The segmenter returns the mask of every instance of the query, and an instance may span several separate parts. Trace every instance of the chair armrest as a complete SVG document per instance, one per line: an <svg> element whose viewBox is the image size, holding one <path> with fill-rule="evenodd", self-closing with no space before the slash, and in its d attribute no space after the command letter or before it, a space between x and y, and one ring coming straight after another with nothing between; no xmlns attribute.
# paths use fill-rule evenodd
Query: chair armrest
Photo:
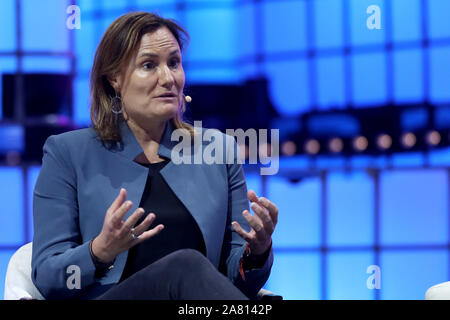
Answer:
<svg viewBox="0 0 450 320"><path fill-rule="evenodd" d="M260 289L260 290L257 295L257 299L259 300L268 301L283 300L283 297L280 295L278 295L268 290L264 289Z"/></svg>
<svg viewBox="0 0 450 320"><path fill-rule="evenodd" d="M425 298L427 300L450 300L450 281L445 282L441 283L435 285L431 287L426 291Z"/></svg>

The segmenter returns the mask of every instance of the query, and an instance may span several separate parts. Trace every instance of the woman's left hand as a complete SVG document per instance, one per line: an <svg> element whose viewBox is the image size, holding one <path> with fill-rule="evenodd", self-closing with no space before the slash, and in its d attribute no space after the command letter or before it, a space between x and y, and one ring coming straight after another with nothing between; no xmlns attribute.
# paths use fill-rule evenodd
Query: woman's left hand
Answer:
<svg viewBox="0 0 450 320"><path fill-rule="evenodd" d="M251 230L247 233L235 220L232 224L235 230L248 244L252 255L260 255L266 252L270 247L272 243L272 239L271 237L275 229L278 219L278 207L266 198L262 197L258 198L253 190L249 190L247 196L251 203L251 207L255 214L252 216L248 210L243 210L243 216L251 226Z"/></svg>

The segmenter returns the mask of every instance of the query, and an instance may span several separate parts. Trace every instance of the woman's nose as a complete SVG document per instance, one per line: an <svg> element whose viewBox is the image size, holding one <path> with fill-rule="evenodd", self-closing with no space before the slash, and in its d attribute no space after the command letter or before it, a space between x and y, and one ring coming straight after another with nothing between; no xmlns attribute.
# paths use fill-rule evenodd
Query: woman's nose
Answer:
<svg viewBox="0 0 450 320"><path fill-rule="evenodd" d="M172 86L173 82L174 82L174 78L170 69L166 66L165 66L160 69L159 80L161 86Z"/></svg>

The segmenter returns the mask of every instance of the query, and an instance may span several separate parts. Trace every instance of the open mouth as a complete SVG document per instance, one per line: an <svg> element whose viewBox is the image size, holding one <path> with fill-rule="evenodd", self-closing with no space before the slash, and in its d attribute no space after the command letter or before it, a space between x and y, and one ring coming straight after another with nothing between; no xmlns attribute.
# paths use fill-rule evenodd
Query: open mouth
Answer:
<svg viewBox="0 0 450 320"><path fill-rule="evenodd" d="M171 99L176 98L176 95L172 93L165 93L167 94L163 94L156 97L157 98Z"/></svg>

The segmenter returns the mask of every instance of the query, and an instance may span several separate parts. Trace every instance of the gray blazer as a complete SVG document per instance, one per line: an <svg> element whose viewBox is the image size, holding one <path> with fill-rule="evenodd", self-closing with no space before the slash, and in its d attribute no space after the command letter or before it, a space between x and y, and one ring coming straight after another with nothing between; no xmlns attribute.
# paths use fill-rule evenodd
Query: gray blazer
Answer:
<svg viewBox="0 0 450 320"><path fill-rule="evenodd" d="M89 253L89 242L101 232L106 212L122 187L127 190L127 198L133 202L133 207L126 215L125 219L135 210L140 203L149 170L133 161L135 157L143 151L129 127L122 121L121 126L122 142L107 146L102 143L94 129L87 128L50 136L45 143L42 167L34 191L33 207L34 225L32 268L32 280L46 299L90 299L104 292L119 281L126 262L128 251L123 252L116 257L114 267L101 278L95 276L95 268ZM231 164L175 164L171 161L161 171L162 176L198 224L204 239L208 259L248 296L253 297L268 279L273 261L273 251L262 268L245 271L245 281L239 273L239 262L245 250L245 242L232 228L231 223L234 219L249 230L248 224L242 216L242 211L249 208L246 183L242 166L235 161ZM170 141L174 127L171 121L167 121L158 152L160 156L171 158L171 151L178 141ZM74 272L73 266L78 267L81 281L79 289L67 285ZM234 146L236 155L236 143L233 137L221 133L228 146ZM209 142L202 142L203 149Z"/></svg>

